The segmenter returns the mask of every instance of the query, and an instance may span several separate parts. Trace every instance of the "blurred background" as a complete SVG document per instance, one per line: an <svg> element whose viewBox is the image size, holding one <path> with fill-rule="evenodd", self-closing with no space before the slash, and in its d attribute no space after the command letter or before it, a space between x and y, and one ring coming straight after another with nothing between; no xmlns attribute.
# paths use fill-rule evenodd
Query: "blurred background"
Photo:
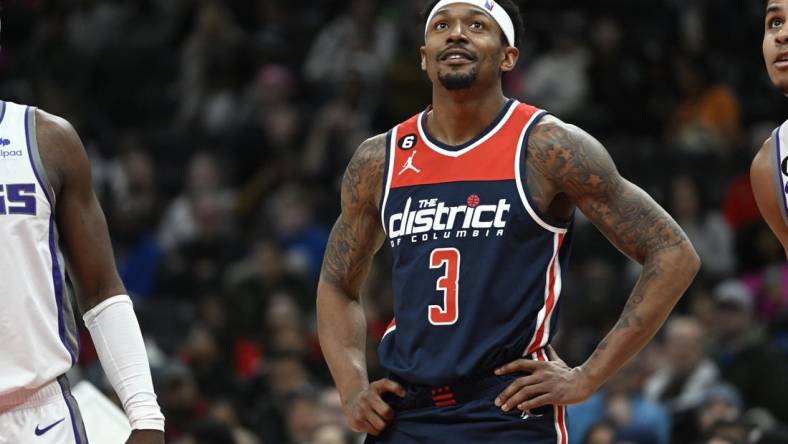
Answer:
<svg viewBox="0 0 788 444"><path fill-rule="evenodd" d="M159 399L166 416L168 443L344 444L358 441L345 426L338 396L320 352L315 329L315 289L328 232L339 211L339 184L344 167L359 143L422 110L430 102L430 84L419 68L418 47L423 43L422 0L226 0L7 0L3 1L0 98L34 105L69 119L81 135L92 161L94 183L107 217L121 274L133 298L147 343ZM788 421L788 268L780 246L759 216L747 176L751 158L773 129L788 116L788 102L769 83L761 56L764 2L732 0L578 1L529 0L521 3L527 28L517 70L505 78L507 95L540 106L592 133L606 145L623 174L653 195L684 227L704 262L702 272L656 340L588 402L570 408L571 443L788 443L784 426ZM553 345L570 365L581 363L616 320L639 271L578 214L576 244L561 301L561 330ZM388 253L381 251L364 289L369 336L368 368L373 379L386 375L377 365L374 348L392 315ZM78 373L111 393L84 328Z"/></svg>

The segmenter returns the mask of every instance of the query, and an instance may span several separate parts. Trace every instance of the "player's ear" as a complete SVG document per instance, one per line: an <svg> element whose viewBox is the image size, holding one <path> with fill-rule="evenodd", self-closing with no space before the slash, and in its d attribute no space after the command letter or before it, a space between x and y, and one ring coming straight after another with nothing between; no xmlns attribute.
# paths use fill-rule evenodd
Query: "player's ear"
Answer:
<svg viewBox="0 0 788 444"><path fill-rule="evenodd" d="M503 59L500 66L502 72L508 72L514 69L516 65L519 58L519 51L516 47L507 46L504 50Z"/></svg>
<svg viewBox="0 0 788 444"><path fill-rule="evenodd" d="M419 50L420 53L421 67L422 70L425 71L427 70L426 63L426 50L425 46L421 46Z"/></svg>

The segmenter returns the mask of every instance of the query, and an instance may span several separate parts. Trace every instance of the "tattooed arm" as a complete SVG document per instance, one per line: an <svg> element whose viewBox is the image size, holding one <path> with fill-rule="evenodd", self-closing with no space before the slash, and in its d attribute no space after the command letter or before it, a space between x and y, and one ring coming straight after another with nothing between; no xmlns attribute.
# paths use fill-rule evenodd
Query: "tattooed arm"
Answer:
<svg viewBox="0 0 788 444"><path fill-rule="evenodd" d="M358 432L367 432L375 435L379 434L393 417L391 409L381 398L382 393L391 392L404 396L404 391L397 383L386 379L369 383L365 361L366 337L366 322L359 294L360 288L369 270L375 253L380 247L384 239L378 206L383 186L383 175L386 157L385 135L379 135L362 143L349 163L343 178L341 192L341 213L330 234L323 262L317 293L317 312L319 340L325 357L341 397L344 411L352 428Z"/></svg>
<svg viewBox="0 0 788 444"><path fill-rule="evenodd" d="M616 324L585 363L571 370L561 361L547 363L519 360L495 372L502 374L514 371L527 371L531 374L516 381L499 396L497 403L507 410L515 406L525 410L548 404L569 404L585 400L646 344L659 329L680 297L686 290L700 267L700 262L691 244L677 223L645 192L620 176L610 156L600 143L582 130L549 116L534 129L528 143L527 175L529 188L537 191L534 197L540 207L548 211L565 210L578 207L618 249L643 266L640 276Z"/></svg>

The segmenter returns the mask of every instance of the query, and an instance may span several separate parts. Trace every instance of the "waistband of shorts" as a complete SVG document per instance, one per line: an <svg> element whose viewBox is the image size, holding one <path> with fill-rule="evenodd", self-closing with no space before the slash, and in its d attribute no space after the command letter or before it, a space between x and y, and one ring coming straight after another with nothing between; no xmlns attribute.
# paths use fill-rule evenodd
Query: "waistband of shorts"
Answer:
<svg viewBox="0 0 788 444"><path fill-rule="evenodd" d="M393 374L388 377L403 386L406 391L405 399L393 394L387 394L385 401L397 410L408 410L429 407L449 407L484 398L502 391L510 382L523 375L513 374L498 376L493 374L472 379L468 379L450 384L433 386L411 383Z"/></svg>
<svg viewBox="0 0 788 444"><path fill-rule="evenodd" d="M55 380L37 389L21 389L5 395L0 396L0 413L5 413L11 411L37 407L48 403L55 399L62 398L64 390L69 391L67 384L62 389L58 380Z"/></svg>

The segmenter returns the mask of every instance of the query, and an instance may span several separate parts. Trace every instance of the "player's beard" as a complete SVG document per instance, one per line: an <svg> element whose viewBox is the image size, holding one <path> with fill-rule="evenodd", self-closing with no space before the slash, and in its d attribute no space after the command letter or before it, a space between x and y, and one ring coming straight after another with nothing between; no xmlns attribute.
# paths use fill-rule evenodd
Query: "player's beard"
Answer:
<svg viewBox="0 0 788 444"><path fill-rule="evenodd" d="M468 72L460 72L438 73L438 78L442 86L451 91L461 90L470 88L474 84L478 77L478 70L474 67Z"/></svg>

